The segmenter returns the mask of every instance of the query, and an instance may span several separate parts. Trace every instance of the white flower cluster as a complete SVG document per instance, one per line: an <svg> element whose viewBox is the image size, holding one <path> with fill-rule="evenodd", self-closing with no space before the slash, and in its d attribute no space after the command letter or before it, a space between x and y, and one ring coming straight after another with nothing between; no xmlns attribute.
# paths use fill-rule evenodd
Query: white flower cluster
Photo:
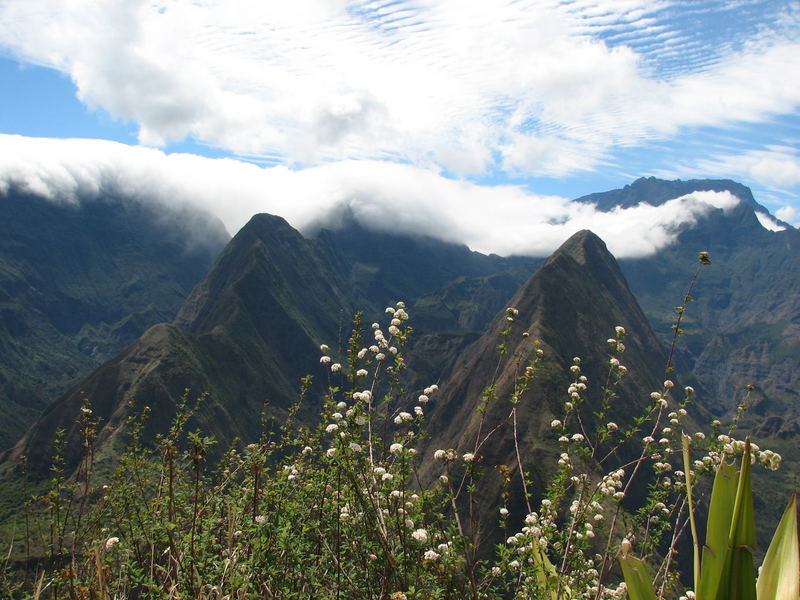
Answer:
<svg viewBox="0 0 800 600"><path fill-rule="evenodd" d="M428 533L426 529L421 529L421 528L413 531L411 534L412 539L418 542L423 543L428 541Z"/></svg>
<svg viewBox="0 0 800 600"><path fill-rule="evenodd" d="M434 458L437 460L441 460L449 462L455 461L458 457L458 453L454 449L442 450L444 449L439 449L434 452Z"/></svg>
<svg viewBox="0 0 800 600"><path fill-rule="evenodd" d="M406 422L413 420L413 416L409 413L404 411L397 414L394 419L394 423L397 425L401 425Z"/></svg>
<svg viewBox="0 0 800 600"><path fill-rule="evenodd" d="M620 490L623 486L623 480L625 476L625 472L624 469L618 469L604 476L601 481L597 484L598 491L605 496L611 496L619 501L624 497L624 492Z"/></svg>
<svg viewBox="0 0 800 600"><path fill-rule="evenodd" d="M371 400L372 394L370 390L364 390L360 392L354 392L352 396L354 401L361 401L368 402Z"/></svg>

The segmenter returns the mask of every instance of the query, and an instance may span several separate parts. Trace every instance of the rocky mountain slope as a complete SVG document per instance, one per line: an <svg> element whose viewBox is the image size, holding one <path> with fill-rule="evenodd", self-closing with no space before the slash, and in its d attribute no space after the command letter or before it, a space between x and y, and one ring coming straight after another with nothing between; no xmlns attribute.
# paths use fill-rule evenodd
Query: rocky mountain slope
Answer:
<svg viewBox="0 0 800 600"><path fill-rule="evenodd" d="M177 207L168 208L141 201L106 196L70 204L46 199L13 187L0 194L0 398L0 450L14 443L38 414L60 392L132 342L151 325L172 319L184 298L204 274L229 237L220 221L206 214Z"/></svg>
<svg viewBox="0 0 800 600"><path fill-rule="evenodd" d="M757 214L768 215L767 211L756 202L748 188L727 180L711 180L666 182L650 178L638 180L626 188L578 199L607 209L642 202L657 205L677 196L703 190L728 191L740 199L739 205L727 212L717 208L693 227L680 232L675 243L650 257L623 260L620 265L634 293L662 342L671 338L676 306L680 304L691 279L697 251L709 251L712 265L702 271L687 309L679 352L686 371L705 392L702 403L719 414L730 414L744 397L746 385L755 386L750 398L751 412L759 418L752 422L759 435L776 435L787 439L800 434L800 250L800 231L788 226L776 231L763 226Z"/></svg>
<svg viewBox="0 0 800 600"><path fill-rule="evenodd" d="M219 439L222 449L236 437L250 440L260 432L262 410L280 422L296 399L300 377L310 373L325 381L325 373L318 361L318 346L323 342L342 349L349 334L353 314L359 309L376 319L393 294L402 294L411 304L420 299L439 298L438 290L453 279L475 289L469 294L461 294L441 322L466 322L480 327L531 272L536 260L487 257L463 247L432 240L372 233L354 226L306 239L281 218L264 214L255 216L229 243L205 278L186 299L173 323L155 325L116 358L110 360L52 404L6 456L6 471L24 456L31 471L45 473L56 429L67 431L67 464L74 464L79 453L75 417L86 397L102 426L98 439L99 456L112 455L128 416L149 406L152 411L147 437L167 428L185 389L209 393L194 423ZM420 370L427 372L449 362L449 356L478 334L462 327L438 339L436 318L431 317L429 327L420 327ZM309 421L315 417L318 405L311 401L299 415ZM401 256L405 271L394 268L393 256ZM378 249L374 254L360 251L363 244ZM446 307L447 297L436 302ZM460 320L459 313L472 315Z"/></svg>
<svg viewBox="0 0 800 600"><path fill-rule="evenodd" d="M531 278L541 259L487 256L428 238L372 231L345 217L341 227L305 238L278 217L258 214L232 239L209 273L186 300L174 321L157 325L57 400L5 458L4 472L12 472L22 456L43 475L51 455L54 432L61 427L69 432L85 395L103 426L98 440L106 455L112 457L128 415L146 405L153 409L148 436L165 429L185 388L210 393L195 423L220 440L220 449L235 437L250 439L259 432L262 409L279 422L295 399L300 376L311 373L324 381L327 376L319 363L318 344L325 342L340 352L347 338L353 311L365 310L367 322L378 319L383 307L401 298L408 303L415 327L411 386L438 380L446 392L432 421L433 442L462 449L475 441L474 405L496 364L495 341L503 319L491 321L509 302L516 303L529 340L541 339L546 356L521 433L533 457L553 446L546 425L562 403L570 359L579 354L586 362L590 382L602 381L608 358L605 342L617 324L629 330L625 362L635 376L625 381L623 398L612 417L620 419L663 380L663 345L671 340L674 309L682 300L697 263L697 251L709 251L713 265L703 269L689 305L678 350L680 379L697 387L697 403L719 415L730 415L751 383L750 412L741 426L785 447L790 470L797 467L796 448L800 293L799 232L791 228L775 231L765 228L756 213L767 214L744 186L726 181L667 182L644 178L623 189L582 198L607 210L643 202L658 204L694 191L729 191L742 200L732 210L713 210L693 227L679 232L675 243L651 257L623 260L618 267L599 239L585 231L571 239ZM485 449L499 461L508 460L508 439L498 434L498 447ZM503 363L498 373L498 390L510 386L511 368ZM306 405L304 417L313 418L316 404ZM509 409L498 404L492 419Z"/></svg>
<svg viewBox="0 0 800 600"><path fill-rule="evenodd" d="M426 457L436 449L453 449L476 454L475 460L484 464L477 514L488 515L489 521L478 526L492 532L502 484L497 465L506 465L519 487L516 447L521 449L522 466L540 493L557 460L559 434L551 426L552 419L564 419L564 403L571 400L567 388L581 376L586 377L586 406L578 409L587 431L595 431L603 387L615 371L609 366L610 347L607 339L617 337L616 326L624 327L624 351L618 359L628 369L603 420L624 427L632 422L633 416L642 414L652 391L662 389L667 356L628 287L621 270L601 239L589 231L580 231L565 242L519 290L508 304L518 311L506 342L507 354L501 356L498 350L502 332L509 326L509 312L498 313L483 336L467 348L442 387L442 394L429 418L430 438L426 444ZM533 357L536 347L543 352L533 380L516 405L512 402L528 358L520 363L519 357ZM430 480L439 475L442 466L431 460L423 465L423 474ZM491 387L498 398L483 407L485 390ZM581 359L578 373L570 372L575 356ZM523 496L520 489L511 497L520 500ZM516 514L524 514L524 507L516 506ZM621 461L621 456L611 456L609 461ZM509 418L513 408L516 418ZM606 453L598 449L598 457Z"/></svg>

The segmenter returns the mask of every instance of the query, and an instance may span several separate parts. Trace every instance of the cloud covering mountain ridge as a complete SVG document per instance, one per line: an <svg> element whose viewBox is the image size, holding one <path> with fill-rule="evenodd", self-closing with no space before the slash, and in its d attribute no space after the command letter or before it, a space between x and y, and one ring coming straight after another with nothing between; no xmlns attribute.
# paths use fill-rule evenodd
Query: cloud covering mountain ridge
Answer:
<svg viewBox="0 0 800 600"><path fill-rule="evenodd" d="M445 241L463 243L486 254L546 256L574 232L590 227L606 240L611 251L619 258L649 255L674 241L678 233L714 210L732 208L740 201L728 192L695 192L655 206L644 204L605 211L560 197L533 194L520 186L507 185L490 187L451 179L417 166L380 161L342 161L296 171L283 166L263 167L231 159L212 159L186 154L165 154L158 150L98 140L58 140L0 135L0 191L13 184L58 202L74 203L83 198L114 196L164 204L187 204L210 211L222 220L232 235L255 213L265 212L280 215L301 231L314 231L322 226L335 227L337 216L348 210L360 223L373 229L426 235Z"/></svg>

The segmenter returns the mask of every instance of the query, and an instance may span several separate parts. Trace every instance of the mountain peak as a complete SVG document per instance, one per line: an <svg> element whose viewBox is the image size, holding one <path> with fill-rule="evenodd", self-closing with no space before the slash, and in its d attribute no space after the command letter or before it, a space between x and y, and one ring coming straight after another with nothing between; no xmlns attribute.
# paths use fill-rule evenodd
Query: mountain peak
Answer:
<svg viewBox="0 0 800 600"><path fill-rule="evenodd" d="M659 206L670 200L696 192L704 191L729 192L735 196L744 204L754 209L768 214L768 210L756 202L750 189L744 185L729 179L665 180L652 177L642 177L620 189L586 195L574 201L589 204L593 204L600 210L606 212L618 208L629 208L642 203Z"/></svg>
<svg viewBox="0 0 800 600"><path fill-rule="evenodd" d="M577 232L561 245L551 257L551 259L556 258L562 254L567 255L582 265L590 264L599 259L611 258L611 255L602 239L591 231L586 229Z"/></svg>

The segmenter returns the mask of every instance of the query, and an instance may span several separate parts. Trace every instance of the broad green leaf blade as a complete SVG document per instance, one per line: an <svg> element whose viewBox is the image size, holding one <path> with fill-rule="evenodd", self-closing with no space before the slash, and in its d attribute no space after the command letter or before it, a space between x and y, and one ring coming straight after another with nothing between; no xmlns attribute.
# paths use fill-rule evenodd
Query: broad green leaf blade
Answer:
<svg viewBox="0 0 800 600"><path fill-rule="evenodd" d="M728 593L724 596L725 600L756 600L757 597L755 584L756 580L753 557L751 551L746 547L733 548L731 555L731 563L730 576L728 580Z"/></svg>
<svg viewBox="0 0 800 600"><path fill-rule="evenodd" d="M559 576L554 566L542 549L535 537L532 537L531 542L533 549L533 557L538 589L548 595L551 600L559 600L572 598L571 592L568 586L564 585L559 586Z"/></svg>
<svg viewBox="0 0 800 600"><path fill-rule="evenodd" d="M693 572L694 584L695 590L698 586L700 575L700 541L696 525L693 496L693 490L691 476L691 469L690 446L691 438L684 433L681 435L682 443L682 450L687 497L692 539L693 543Z"/></svg>
<svg viewBox="0 0 800 600"><path fill-rule="evenodd" d="M751 486L751 463L750 442L748 437L745 443L745 449L742 459L732 523L730 533L731 547L747 547L753 550L756 544L755 522Z"/></svg>
<svg viewBox="0 0 800 600"><path fill-rule="evenodd" d="M656 592L653 587L651 574L644 561L638 559L631 555L622 555L619 560L625 580L630 600L657 600Z"/></svg>
<svg viewBox="0 0 800 600"><path fill-rule="evenodd" d="M793 494L777 528L765 556L757 583L757 597L762 600L798 600L800 596L800 550L798 542L797 497Z"/></svg>
<svg viewBox="0 0 800 600"><path fill-rule="evenodd" d="M752 554L756 544L755 524L751 485L751 463L750 442L748 437L745 443L745 449L742 459L729 537L729 545L731 553L728 594L724 597L731 600L756 600L755 572Z"/></svg>
<svg viewBox="0 0 800 600"><path fill-rule="evenodd" d="M738 481L738 475L734 466L723 461L719 466L714 481L708 515L706 541L702 555L700 582L695 582L698 600L713 600L717 597L726 563L729 550L729 536Z"/></svg>

